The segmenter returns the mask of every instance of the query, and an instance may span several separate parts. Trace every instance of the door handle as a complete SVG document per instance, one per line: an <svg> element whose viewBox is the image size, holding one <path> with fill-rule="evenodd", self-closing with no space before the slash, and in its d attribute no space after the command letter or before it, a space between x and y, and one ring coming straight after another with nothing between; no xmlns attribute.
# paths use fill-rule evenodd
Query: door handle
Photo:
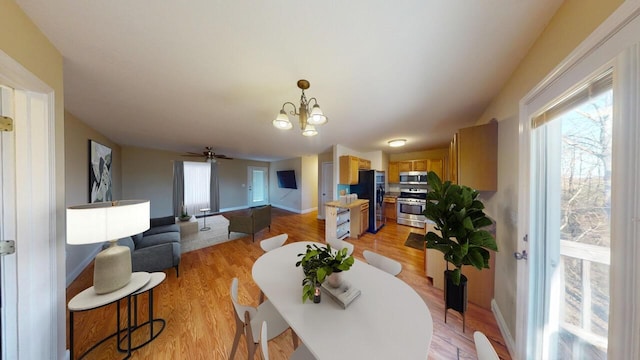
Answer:
<svg viewBox="0 0 640 360"><path fill-rule="evenodd" d="M526 250L521 251L523 252L514 252L514 256L516 260L526 260L528 259L528 255Z"/></svg>

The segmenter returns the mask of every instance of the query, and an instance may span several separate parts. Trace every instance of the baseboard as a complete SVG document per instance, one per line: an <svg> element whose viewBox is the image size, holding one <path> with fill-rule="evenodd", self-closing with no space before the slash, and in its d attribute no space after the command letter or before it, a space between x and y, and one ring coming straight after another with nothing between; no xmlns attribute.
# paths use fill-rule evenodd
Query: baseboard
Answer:
<svg viewBox="0 0 640 360"><path fill-rule="evenodd" d="M304 214L309 213L315 211L317 211L318 208L316 207L312 207L314 208L309 208L301 211L303 212L300 213Z"/></svg>
<svg viewBox="0 0 640 360"><path fill-rule="evenodd" d="M515 347L515 342L502 315L495 299L492 299L491 304L491 308L498 325L498 326L505 341L507 348L512 359L516 359L515 354L516 354Z"/></svg>
<svg viewBox="0 0 640 360"><path fill-rule="evenodd" d="M271 204L272 206L273 207L284 210L299 214L302 214L302 211L298 209L291 208L284 206L275 204Z"/></svg>

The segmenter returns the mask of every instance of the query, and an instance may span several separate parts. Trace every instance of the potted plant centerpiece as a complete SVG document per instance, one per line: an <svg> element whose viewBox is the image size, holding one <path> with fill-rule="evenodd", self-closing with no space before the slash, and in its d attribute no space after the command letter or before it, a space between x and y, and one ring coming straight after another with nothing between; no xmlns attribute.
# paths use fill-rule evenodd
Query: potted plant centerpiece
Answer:
<svg viewBox="0 0 640 360"><path fill-rule="evenodd" d="M353 256L348 256L348 250L344 248L340 250L334 250L328 243L326 247L313 244L306 246L306 252L297 256L303 258L296 263L296 267L301 266L305 275L302 283L303 289L302 299L304 303L307 299L314 300L316 286L322 283L329 277L350 269L354 262Z"/></svg>
<svg viewBox="0 0 640 360"><path fill-rule="evenodd" d="M471 265L480 270L489 268L490 250L499 251L493 234L481 229L494 223L483 211L484 207L483 203L477 199L479 192L467 186L454 184L449 181L444 182L433 172L428 172L427 181L432 190L427 195L427 201L424 214L427 219L432 220L435 224L435 229L440 231L440 235L430 231L425 236L426 248L441 251L447 264L447 269L444 274L445 278L445 322L447 309L451 308L463 314L466 310L466 286L467 278L461 273L462 265ZM454 270L448 270L448 263L453 264Z"/></svg>
<svg viewBox="0 0 640 360"><path fill-rule="evenodd" d="M181 206L181 212L179 218L180 221L187 221L191 219L191 217L188 213L183 203Z"/></svg>

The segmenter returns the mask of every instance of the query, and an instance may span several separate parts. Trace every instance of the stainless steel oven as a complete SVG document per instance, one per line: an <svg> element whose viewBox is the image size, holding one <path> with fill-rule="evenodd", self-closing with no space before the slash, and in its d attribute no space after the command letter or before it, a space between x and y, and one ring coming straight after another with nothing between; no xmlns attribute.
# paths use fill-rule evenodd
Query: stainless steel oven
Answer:
<svg viewBox="0 0 640 360"><path fill-rule="evenodd" d="M422 214L426 206L426 199L427 189L419 189L409 188L407 189L401 189L401 192L397 199L397 223L415 227L423 228L426 217Z"/></svg>

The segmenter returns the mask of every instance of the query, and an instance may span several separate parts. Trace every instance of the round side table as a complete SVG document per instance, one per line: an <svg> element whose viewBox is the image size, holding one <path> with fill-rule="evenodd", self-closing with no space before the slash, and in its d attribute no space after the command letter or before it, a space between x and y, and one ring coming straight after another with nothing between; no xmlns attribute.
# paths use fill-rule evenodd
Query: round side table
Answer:
<svg viewBox="0 0 640 360"><path fill-rule="evenodd" d="M144 272L137 272L132 273L130 282L124 287L110 293L97 295L93 286L86 289L72 298L68 303L70 330L70 360L76 359L74 356L74 312L91 310L116 302L119 304L120 300L127 298L127 312L129 316L127 318L129 329L131 326L131 294L144 287L151 280L151 274ZM120 327L120 311L117 309L116 332L104 338L95 344L78 357L78 359L82 358L90 352L109 339L116 336L118 347L121 341L120 336L121 332ZM120 351L127 353L125 359L129 358L132 352L130 341L127 348ZM130 330L126 334L130 337Z"/></svg>
<svg viewBox="0 0 640 360"><path fill-rule="evenodd" d="M127 349L122 347L121 343L129 337L133 335L134 332L146 326L149 326L149 339L140 344L130 346L130 350L133 351L138 349L148 344L160 335L164 329L166 324L165 320L160 318L154 318L153 305L153 292L154 288L165 280L166 276L165 272L155 272L150 274L151 277L147 284L132 294L134 301L134 313L133 324L129 330L125 329L121 330L128 333L127 335L121 338L118 344L118 350L125 353ZM148 293L148 310L149 318L145 323L138 324L138 296L146 292ZM154 332L154 324L159 324L156 328L158 332Z"/></svg>
<svg viewBox="0 0 640 360"><path fill-rule="evenodd" d="M202 231L207 231L211 229L210 227L206 226L206 217L208 213L210 210L210 208L203 208L198 210L203 213L203 227L199 230Z"/></svg>

